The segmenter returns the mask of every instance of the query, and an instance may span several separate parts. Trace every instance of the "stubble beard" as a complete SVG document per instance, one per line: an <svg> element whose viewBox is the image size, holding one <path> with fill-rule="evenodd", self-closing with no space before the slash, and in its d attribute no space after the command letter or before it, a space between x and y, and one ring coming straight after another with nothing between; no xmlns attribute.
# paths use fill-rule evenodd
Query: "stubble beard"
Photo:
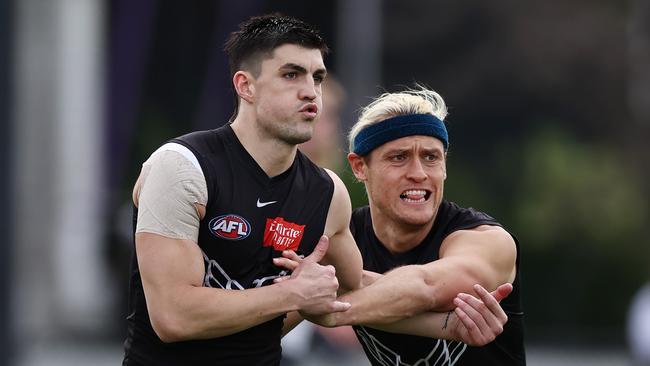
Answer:
<svg viewBox="0 0 650 366"><path fill-rule="evenodd" d="M313 125L309 128L301 128L300 124L308 123L311 124L315 123L314 119L307 121L303 121L295 122L291 121L285 122L268 122L262 124L266 134L283 143L290 145L297 145L310 140L313 134Z"/></svg>

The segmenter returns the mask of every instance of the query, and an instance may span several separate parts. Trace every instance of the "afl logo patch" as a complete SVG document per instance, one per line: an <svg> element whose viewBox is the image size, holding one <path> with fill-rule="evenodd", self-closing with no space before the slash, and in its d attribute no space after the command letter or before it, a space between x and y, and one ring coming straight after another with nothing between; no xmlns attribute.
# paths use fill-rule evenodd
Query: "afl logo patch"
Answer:
<svg viewBox="0 0 650 366"><path fill-rule="evenodd" d="M229 240L242 240L249 236L251 232L251 227L248 221L239 215L231 214L214 217L209 223L210 232L217 237Z"/></svg>

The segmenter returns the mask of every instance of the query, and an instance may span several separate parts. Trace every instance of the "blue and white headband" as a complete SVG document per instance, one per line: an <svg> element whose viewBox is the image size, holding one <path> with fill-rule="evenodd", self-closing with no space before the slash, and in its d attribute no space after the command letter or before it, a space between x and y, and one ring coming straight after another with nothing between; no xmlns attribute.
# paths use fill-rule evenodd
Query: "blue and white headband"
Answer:
<svg viewBox="0 0 650 366"><path fill-rule="evenodd" d="M446 152L449 145L448 138L448 134L444 123L438 118L430 114L409 114L392 117L368 126L361 130L354 139L354 153L361 156L365 156L379 146L393 140L408 136L417 135L422 135L431 136L440 139L443 143Z"/></svg>

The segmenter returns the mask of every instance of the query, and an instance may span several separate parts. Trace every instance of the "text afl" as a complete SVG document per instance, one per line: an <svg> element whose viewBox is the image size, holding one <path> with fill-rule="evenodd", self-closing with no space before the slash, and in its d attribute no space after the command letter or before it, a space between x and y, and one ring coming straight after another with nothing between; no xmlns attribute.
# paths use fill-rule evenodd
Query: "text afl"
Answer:
<svg viewBox="0 0 650 366"><path fill-rule="evenodd" d="M209 223L210 232L217 237L229 240L242 240L249 236L251 232L251 227L248 221L244 218L238 215L232 214L226 214L213 218Z"/></svg>

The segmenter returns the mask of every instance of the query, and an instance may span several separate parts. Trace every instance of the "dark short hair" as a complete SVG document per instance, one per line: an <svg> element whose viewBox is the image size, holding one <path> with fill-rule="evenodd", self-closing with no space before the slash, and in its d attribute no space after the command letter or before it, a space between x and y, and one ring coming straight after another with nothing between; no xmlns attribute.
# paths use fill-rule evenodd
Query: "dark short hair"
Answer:
<svg viewBox="0 0 650 366"><path fill-rule="evenodd" d="M253 17L239 24L239 30L232 32L226 42L224 49L229 59L231 77L239 70L243 69L252 72L255 76L259 75L261 62L264 58L269 57L276 48L285 44L293 44L312 49L319 49L324 57L329 50L325 42L317 30L301 20L278 13L265 15Z"/></svg>

